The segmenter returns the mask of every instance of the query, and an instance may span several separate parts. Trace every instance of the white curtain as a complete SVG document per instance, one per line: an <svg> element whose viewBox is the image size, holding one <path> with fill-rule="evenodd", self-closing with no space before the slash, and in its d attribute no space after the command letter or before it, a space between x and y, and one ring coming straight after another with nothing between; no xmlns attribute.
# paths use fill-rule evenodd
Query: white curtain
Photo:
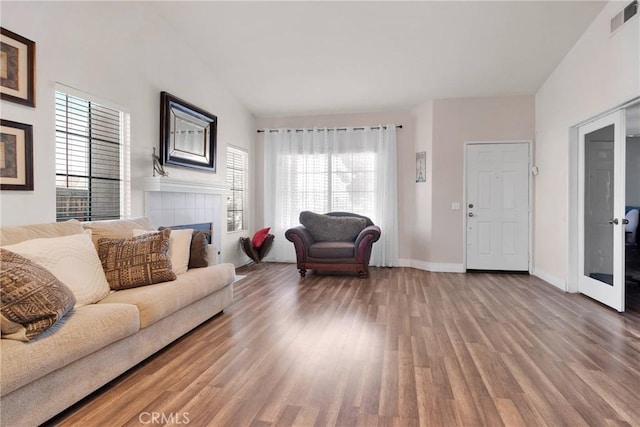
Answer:
<svg viewBox="0 0 640 427"><path fill-rule="evenodd" d="M265 211L265 225L270 226L275 237L274 245L267 259L282 262L295 262L295 251L292 243L286 240L284 233L288 228L299 225L299 213L304 210L322 213L333 211L345 211L367 216L382 229L380 240L373 245L371 265L389 267L398 265L396 125L390 124L385 126L373 127L338 129L317 128L300 130L288 129L265 130L265 180L264 185Z"/></svg>

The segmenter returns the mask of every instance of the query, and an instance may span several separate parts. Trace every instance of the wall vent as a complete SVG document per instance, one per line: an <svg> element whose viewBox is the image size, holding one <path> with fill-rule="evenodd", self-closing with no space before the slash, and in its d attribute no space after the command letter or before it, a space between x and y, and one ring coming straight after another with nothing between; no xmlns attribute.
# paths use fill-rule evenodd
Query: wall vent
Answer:
<svg viewBox="0 0 640 427"><path fill-rule="evenodd" d="M619 30L622 25L627 22L638 13L638 1L634 0L622 10L611 19L611 30L610 34L612 35Z"/></svg>

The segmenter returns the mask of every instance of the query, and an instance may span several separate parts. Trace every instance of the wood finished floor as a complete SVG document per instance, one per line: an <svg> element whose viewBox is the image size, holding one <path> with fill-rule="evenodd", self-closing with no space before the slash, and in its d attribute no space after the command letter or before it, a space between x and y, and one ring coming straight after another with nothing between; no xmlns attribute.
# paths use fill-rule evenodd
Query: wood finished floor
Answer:
<svg viewBox="0 0 640 427"><path fill-rule="evenodd" d="M195 426L328 426L521 426L640 426L640 311L634 308L621 315L579 294L566 294L532 276L504 274L465 274L431 273L407 268L371 269L371 279L362 280L355 277L310 275L301 280L293 264L270 264L238 270L248 277L236 283L234 305L53 420L50 424L93 426L152 425L146 413L161 412L171 420ZM629 303L640 306L637 286L630 286Z"/></svg>

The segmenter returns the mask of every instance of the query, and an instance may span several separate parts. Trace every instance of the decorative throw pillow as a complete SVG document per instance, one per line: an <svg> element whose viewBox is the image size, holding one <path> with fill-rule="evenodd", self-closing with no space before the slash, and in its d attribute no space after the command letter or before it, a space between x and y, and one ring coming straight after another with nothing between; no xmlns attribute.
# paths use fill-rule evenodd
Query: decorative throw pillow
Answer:
<svg viewBox="0 0 640 427"><path fill-rule="evenodd" d="M45 268L16 253L0 248L0 263L3 267L0 271L0 325L2 338L23 341L28 341L49 328L74 307L76 300L70 289Z"/></svg>
<svg viewBox="0 0 640 427"><path fill-rule="evenodd" d="M188 268L190 269L207 267L209 264L207 260L208 240L210 233L202 230L194 230L191 242L189 263Z"/></svg>
<svg viewBox="0 0 640 427"><path fill-rule="evenodd" d="M256 248L260 248L264 242L264 241L270 230L270 227L267 227L257 231L252 238L252 245Z"/></svg>
<svg viewBox="0 0 640 427"><path fill-rule="evenodd" d="M188 269L197 268L204 268L211 264L207 263L207 247L208 247L211 235L211 231L194 229L192 235L190 249ZM162 230L166 228L173 228L160 226L157 230Z"/></svg>
<svg viewBox="0 0 640 427"><path fill-rule="evenodd" d="M29 240L13 245L3 247L8 250L19 254L40 265L48 270L71 290L75 297L77 306L95 303L109 295L110 288L90 235L82 234Z"/></svg>
<svg viewBox="0 0 640 427"><path fill-rule="evenodd" d="M107 279L111 289L116 290L131 288L175 280L177 275L172 271L171 261L168 255L169 243L171 230L166 230L130 238L118 239L101 238L98 242L98 253Z"/></svg>
<svg viewBox="0 0 640 427"><path fill-rule="evenodd" d="M188 269L190 255L190 251L193 229L182 229L176 230L170 229L170 234L168 254L171 260L172 269L176 275L186 273ZM155 232L153 231L133 229L133 237Z"/></svg>
<svg viewBox="0 0 640 427"><path fill-rule="evenodd" d="M362 230L366 227L366 219L357 217L352 217L344 216L336 217L322 214L318 214L308 211L304 211L300 213L299 220L302 225L307 229L315 240L320 241L354 241Z"/></svg>

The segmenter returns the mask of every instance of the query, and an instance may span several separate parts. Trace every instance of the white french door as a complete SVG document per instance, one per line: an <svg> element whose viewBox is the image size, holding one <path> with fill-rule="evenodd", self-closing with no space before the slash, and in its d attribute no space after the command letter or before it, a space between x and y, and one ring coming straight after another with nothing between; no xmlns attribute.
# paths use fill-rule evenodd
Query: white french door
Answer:
<svg viewBox="0 0 640 427"><path fill-rule="evenodd" d="M518 271L529 271L529 144L525 143L475 143L466 145L466 243L466 269Z"/></svg>
<svg viewBox="0 0 640 427"><path fill-rule="evenodd" d="M624 242L625 228L625 127L624 110L621 110L579 127L578 232L578 291L621 312L625 310L625 246Z"/></svg>

